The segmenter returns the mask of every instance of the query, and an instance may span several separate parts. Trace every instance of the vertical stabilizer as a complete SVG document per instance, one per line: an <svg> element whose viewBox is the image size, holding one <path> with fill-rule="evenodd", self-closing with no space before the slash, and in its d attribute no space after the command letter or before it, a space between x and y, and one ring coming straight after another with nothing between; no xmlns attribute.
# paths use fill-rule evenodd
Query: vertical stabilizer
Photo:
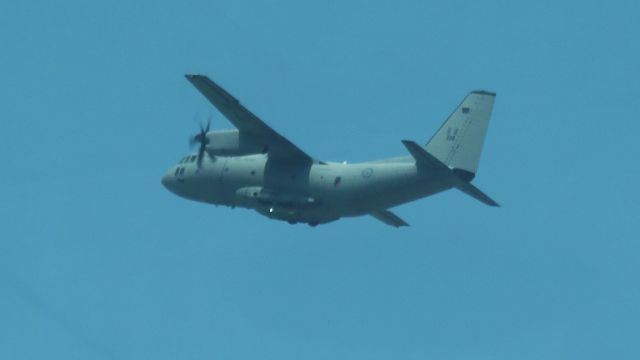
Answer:
<svg viewBox="0 0 640 360"><path fill-rule="evenodd" d="M481 153L496 94L488 91L474 91L468 94L465 98L426 145L426 150L435 157L450 168L455 169L464 174L470 181L476 174Z"/></svg>

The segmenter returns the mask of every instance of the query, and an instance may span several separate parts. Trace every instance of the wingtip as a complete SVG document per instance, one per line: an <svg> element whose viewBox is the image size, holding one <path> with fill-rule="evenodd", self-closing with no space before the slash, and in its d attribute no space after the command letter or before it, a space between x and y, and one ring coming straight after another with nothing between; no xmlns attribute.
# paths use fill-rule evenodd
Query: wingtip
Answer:
<svg viewBox="0 0 640 360"><path fill-rule="evenodd" d="M485 95L489 96L496 97L496 93L494 92L489 91L485 90L475 90L470 92L473 94Z"/></svg>
<svg viewBox="0 0 640 360"><path fill-rule="evenodd" d="M494 200L490 198L489 199L488 195L485 204L489 206L494 207L500 208L502 206Z"/></svg>
<svg viewBox="0 0 640 360"><path fill-rule="evenodd" d="M402 144L406 146L404 147L408 147L419 146L415 141L411 140L408 140L404 139L406 140L401 140Z"/></svg>
<svg viewBox="0 0 640 360"><path fill-rule="evenodd" d="M191 79L206 77L205 75L199 74L186 74L183 76L189 80L193 80Z"/></svg>

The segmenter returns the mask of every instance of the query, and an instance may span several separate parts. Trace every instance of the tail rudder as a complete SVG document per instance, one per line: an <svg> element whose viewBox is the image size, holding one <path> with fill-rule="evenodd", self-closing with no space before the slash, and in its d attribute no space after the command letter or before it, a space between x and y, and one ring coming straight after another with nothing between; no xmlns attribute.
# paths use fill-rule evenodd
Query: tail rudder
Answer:
<svg viewBox="0 0 640 360"><path fill-rule="evenodd" d="M450 168L459 173L459 176L465 178L469 182L476 174L481 153L496 94L488 91L473 91L466 96L462 102L448 118L441 127L433 136L426 145L426 150Z"/></svg>

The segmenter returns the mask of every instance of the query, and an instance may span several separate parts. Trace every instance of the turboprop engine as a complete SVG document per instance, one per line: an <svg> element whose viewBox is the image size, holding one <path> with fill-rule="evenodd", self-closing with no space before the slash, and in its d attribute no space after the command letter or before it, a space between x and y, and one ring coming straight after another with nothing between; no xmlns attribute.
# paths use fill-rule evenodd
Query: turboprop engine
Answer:
<svg viewBox="0 0 640 360"><path fill-rule="evenodd" d="M249 135L241 133L237 130L225 130L221 131L211 131L206 134L207 141L205 149L209 155L216 156L241 156L255 154L265 153L269 150L266 145L261 144Z"/></svg>

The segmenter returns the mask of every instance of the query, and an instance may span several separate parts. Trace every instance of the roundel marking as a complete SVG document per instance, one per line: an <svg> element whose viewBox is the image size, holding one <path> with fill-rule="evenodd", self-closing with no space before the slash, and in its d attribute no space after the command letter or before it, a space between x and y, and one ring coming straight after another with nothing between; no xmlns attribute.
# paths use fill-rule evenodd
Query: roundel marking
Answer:
<svg viewBox="0 0 640 360"><path fill-rule="evenodd" d="M367 178L371 177L373 173L373 169L371 168L365 168L361 173L363 178Z"/></svg>

